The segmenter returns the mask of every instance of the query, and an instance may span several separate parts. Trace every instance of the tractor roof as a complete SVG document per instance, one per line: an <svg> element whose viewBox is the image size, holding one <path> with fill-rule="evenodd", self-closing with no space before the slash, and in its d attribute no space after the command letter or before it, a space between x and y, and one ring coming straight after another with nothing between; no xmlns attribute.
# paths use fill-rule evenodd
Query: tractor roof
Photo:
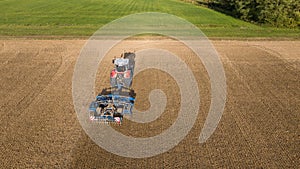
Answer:
<svg viewBox="0 0 300 169"><path fill-rule="evenodd" d="M129 59L117 58L116 60L115 58L114 64L120 66L128 65L129 63Z"/></svg>

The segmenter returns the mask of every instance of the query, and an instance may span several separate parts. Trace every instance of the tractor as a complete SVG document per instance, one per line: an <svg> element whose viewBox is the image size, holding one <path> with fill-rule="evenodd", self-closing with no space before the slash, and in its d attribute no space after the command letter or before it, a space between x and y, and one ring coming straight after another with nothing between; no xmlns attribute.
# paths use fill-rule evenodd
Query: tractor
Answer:
<svg viewBox="0 0 300 169"><path fill-rule="evenodd" d="M112 87L116 87L119 89L121 89L123 87L130 88L132 84L133 75L134 71L135 61L135 53L131 52L126 52L121 55L121 58L116 58L112 60L113 65L114 63L114 68L111 72L110 77L110 83Z"/></svg>

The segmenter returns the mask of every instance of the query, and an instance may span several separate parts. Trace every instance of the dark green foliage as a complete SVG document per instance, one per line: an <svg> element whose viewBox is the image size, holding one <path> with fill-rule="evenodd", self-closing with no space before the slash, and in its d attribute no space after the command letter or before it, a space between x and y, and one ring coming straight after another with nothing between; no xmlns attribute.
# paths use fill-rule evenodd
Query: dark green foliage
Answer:
<svg viewBox="0 0 300 169"><path fill-rule="evenodd" d="M207 6L214 9L233 16L244 20L259 23L266 24L278 27L291 27L291 28L300 26L300 0L205 0L200 2L203 4L207 4Z"/></svg>

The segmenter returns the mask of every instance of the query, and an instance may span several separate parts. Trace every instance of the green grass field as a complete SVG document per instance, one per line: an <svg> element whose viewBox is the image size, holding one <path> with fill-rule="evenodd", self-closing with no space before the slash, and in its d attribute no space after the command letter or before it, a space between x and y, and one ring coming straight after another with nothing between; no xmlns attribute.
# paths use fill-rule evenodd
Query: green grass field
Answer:
<svg viewBox="0 0 300 169"><path fill-rule="evenodd" d="M33 36L37 35L41 36L45 35L70 36L91 36L97 29L113 20L130 14L144 12L160 12L172 14L183 18L191 22L201 29L207 36L212 37L277 37L300 38L300 29L280 29L269 27L262 27L236 19L206 8L197 6L178 0L21 0L0 0L0 36Z"/></svg>

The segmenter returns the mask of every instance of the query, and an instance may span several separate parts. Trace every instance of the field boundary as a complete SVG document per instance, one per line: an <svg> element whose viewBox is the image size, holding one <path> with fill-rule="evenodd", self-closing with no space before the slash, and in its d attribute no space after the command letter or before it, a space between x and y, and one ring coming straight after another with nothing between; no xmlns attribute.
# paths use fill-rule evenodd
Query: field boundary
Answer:
<svg viewBox="0 0 300 169"><path fill-rule="evenodd" d="M61 36L57 35L51 36L44 35L40 36L1 36L0 34L0 40L87 40L92 36ZM208 37L209 40L228 40L247 41L299 41L300 39L300 37ZM161 36L135 36L137 37L132 37L129 39L136 40L141 40L150 39L155 40L166 39L165 37Z"/></svg>

